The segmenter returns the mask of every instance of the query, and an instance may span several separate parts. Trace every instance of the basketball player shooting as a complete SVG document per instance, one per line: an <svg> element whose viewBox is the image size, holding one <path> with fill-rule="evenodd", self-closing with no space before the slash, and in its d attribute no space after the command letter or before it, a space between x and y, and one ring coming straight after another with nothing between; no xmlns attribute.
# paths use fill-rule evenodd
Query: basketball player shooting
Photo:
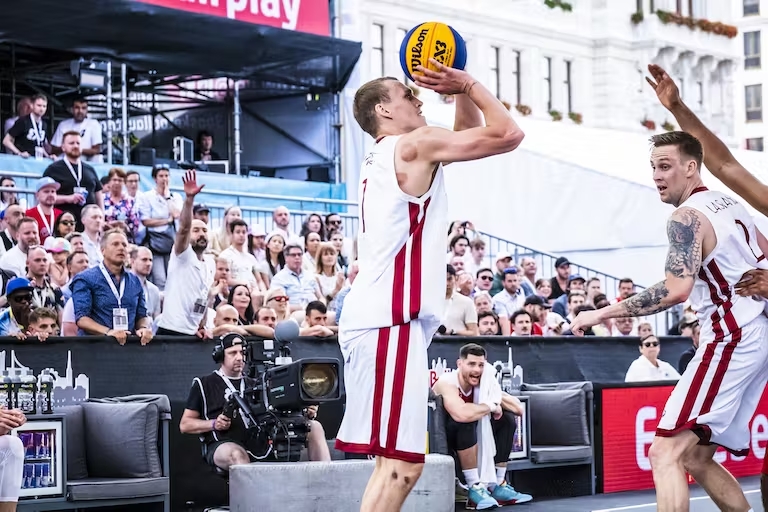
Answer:
<svg viewBox="0 0 768 512"><path fill-rule="evenodd" d="M346 407L335 446L346 452L376 456L375 468L364 494L361 506L363 512L398 511L421 474L426 452L428 381L427 348L441 321L445 298L445 241L448 218L442 164L478 159L515 150L524 135L501 102L466 71L449 68L430 60L436 71L419 67L414 78L418 86L457 97L454 131L428 126L421 112L422 104L407 86L392 77L378 78L359 87L354 99L354 116L361 128L377 141L361 167L358 246L359 272L343 306L338 337L344 359ZM491 412L499 404L483 404Z"/></svg>
<svg viewBox="0 0 768 512"><path fill-rule="evenodd" d="M653 178L662 201L677 207L667 224L669 246L665 269L665 279L629 299L597 311L582 312L574 320L572 331L578 335L607 318L646 316L658 313L689 299L701 326L700 344L694 357L668 399L649 452L660 512L689 511L687 471L706 491L721 510L745 512L751 509L737 481L726 469L712 459L718 445L737 455L747 455L750 440L749 425L768 378L768 319L763 313L763 299L738 295L733 291L746 272L767 266L763 254L768 248L768 243L739 199L724 193L708 190L701 181L702 146L698 139L689 133L678 131L653 136L651 158ZM679 102L679 93L672 79L658 66L649 66L653 80L648 80L663 104L669 108Z"/></svg>

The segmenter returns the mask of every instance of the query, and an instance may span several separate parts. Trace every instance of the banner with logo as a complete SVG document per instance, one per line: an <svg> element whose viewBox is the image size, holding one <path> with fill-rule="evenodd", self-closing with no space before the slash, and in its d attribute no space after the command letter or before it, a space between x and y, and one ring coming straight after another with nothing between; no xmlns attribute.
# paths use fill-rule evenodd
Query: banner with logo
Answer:
<svg viewBox="0 0 768 512"><path fill-rule="evenodd" d="M274 27L325 36L330 36L330 27L329 4L328 0L275 0L271 1L255 0L136 0L140 2L189 12L233 19L249 23Z"/></svg>
<svg viewBox="0 0 768 512"><path fill-rule="evenodd" d="M654 488L648 452L667 399L674 386L606 388L601 390L602 473L603 490L606 493ZM754 416L750 423L750 453L745 457L738 457L720 448L713 457L737 478L760 474L768 442L768 393L764 392Z"/></svg>

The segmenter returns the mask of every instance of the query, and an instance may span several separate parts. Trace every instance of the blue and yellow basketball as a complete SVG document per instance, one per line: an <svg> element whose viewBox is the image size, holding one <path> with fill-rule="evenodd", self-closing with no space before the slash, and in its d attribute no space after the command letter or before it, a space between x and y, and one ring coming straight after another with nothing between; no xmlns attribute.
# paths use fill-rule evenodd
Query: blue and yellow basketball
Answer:
<svg viewBox="0 0 768 512"><path fill-rule="evenodd" d="M415 27L408 32L401 44L400 53L401 66L409 79L413 80L413 74L416 73L415 68L420 65L428 69L436 70L434 66L428 62L430 58L434 59L444 65L458 69L464 69L467 58L467 51L465 42L458 32L448 25L438 22L426 22Z"/></svg>

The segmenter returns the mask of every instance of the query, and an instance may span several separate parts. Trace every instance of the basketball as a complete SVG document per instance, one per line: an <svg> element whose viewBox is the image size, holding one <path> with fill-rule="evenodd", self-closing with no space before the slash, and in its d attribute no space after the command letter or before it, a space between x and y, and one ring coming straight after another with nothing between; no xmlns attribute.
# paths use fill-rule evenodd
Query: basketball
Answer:
<svg viewBox="0 0 768 512"><path fill-rule="evenodd" d="M403 39L400 50L400 57L401 65L408 78L412 80L416 67L420 65L428 69L437 70L428 60L432 58L446 66L464 70L466 63L467 51L465 42L458 32L448 25L437 22L427 22L418 25L410 30Z"/></svg>

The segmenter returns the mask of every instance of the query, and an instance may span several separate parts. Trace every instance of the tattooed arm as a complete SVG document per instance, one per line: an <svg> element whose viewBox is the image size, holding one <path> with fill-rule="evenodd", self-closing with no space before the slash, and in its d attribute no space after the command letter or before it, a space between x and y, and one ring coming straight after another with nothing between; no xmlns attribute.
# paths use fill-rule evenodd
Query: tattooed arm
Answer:
<svg viewBox="0 0 768 512"><path fill-rule="evenodd" d="M701 266L703 230L701 224L700 213L690 208L683 208L675 211L668 222L667 232L670 243L665 266L666 279L627 299L599 310L582 312L574 320L570 330L576 334L609 318L646 316L658 313L687 300L694 285L694 280Z"/></svg>

